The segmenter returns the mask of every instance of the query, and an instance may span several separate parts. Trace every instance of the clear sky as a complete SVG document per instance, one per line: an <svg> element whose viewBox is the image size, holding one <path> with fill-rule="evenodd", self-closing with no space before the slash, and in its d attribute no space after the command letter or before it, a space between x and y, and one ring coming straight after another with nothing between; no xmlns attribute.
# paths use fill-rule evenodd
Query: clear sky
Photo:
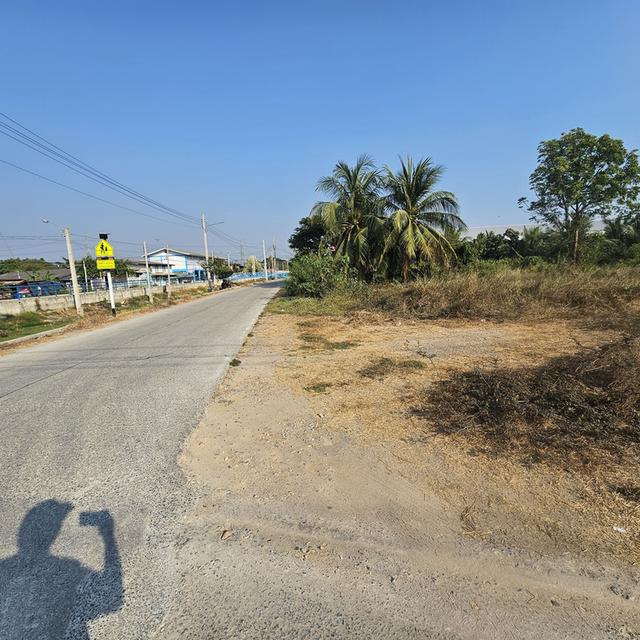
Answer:
<svg viewBox="0 0 640 640"><path fill-rule="evenodd" d="M284 246L294 226L316 201L315 182L339 160L352 161L363 151L394 167L398 154L428 155L447 168L441 186L458 194L464 218L470 226L523 223L528 217L515 206L518 196L527 195L528 177L535 165L537 143L576 126L622 138L629 149L640 146L640 3L635 0L451 0L447 2L360 1L290 2L91 2L4 0L0 5L1 100L0 110L78 157L141 192L196 217L204 209L210 222L225 221L218 229L256 252L262 239ZM203 236L195 225L145 218L96 202L0 164L0 258L15 254L60 258L59 241L17 239L11 236L56 235L62 226L92 236L107 230L115 240L200 249ZM0 135L0 157L85 191L166 218L79 176ZM211 235L214 251L238 255L238 243ZM120 245L119 255L139 255L136 245Z"/></svg>

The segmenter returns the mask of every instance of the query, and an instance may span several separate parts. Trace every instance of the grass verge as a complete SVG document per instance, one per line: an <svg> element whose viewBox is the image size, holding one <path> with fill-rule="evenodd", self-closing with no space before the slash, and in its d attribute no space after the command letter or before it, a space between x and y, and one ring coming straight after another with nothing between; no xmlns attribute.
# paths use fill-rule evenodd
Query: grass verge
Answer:
<svg viewBox="0 0 640 640"><path fill-rule="evenodd" d="M53 329L60 328L72 322L72 318L64 318L57 314L48 314L32 312L29 312L18 315L0 318L0 342L3 342L14 339Z"/></svg>

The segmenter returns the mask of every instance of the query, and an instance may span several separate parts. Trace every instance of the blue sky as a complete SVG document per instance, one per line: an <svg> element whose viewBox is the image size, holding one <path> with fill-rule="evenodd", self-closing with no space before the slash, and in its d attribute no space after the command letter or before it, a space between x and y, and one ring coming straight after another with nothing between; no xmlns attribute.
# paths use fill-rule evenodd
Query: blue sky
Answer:
<svg viewBox="0 0 640 640"><path fill-rule="evenodd" d="M397 165L397 154L428 155L447 168L441 186L458 194L464 218L471 227L527 222L515 201L527 192L528 176L535 166L537 143L576 126L622 138L629 149L640 146L639 120L640 3L630 0L390 2L97 2L4 2L0 5L1 111L122 182L151 197L197 217L203 209L211 222L225 220L219 229L235 240L211 236L214 251L238 255L240 239L249 253L256 252L262 239L283 246L299 218L306 214L317 198L315 182L339 160L352 161L365 151L382 164ZM11 254L59 257L62 252L55 240L22 240L11 236L53 235L67 224L74 233L95 236L104 230L120 241L200 249L202 237L196 225L151 220L87 199L0 164L0 258ZM103 188L0 135L0 158L105 198L164 217ZM138 255L137 245L115 245L120 255Z"/></svg>

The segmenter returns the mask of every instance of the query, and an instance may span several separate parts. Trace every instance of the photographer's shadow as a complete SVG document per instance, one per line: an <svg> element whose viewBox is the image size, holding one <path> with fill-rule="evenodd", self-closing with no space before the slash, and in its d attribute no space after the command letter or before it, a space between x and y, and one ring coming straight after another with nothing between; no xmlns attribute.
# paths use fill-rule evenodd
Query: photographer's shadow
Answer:
<svg viewBox="0 0 640 640"><path fill-rule="evenodd" d="M86 622L122 608L123 592L121 565L115 539L113 521L108 511L80 514L80 525L96 527L104 542L104 563L102 571L91 570L76 559L50 555L50 549L73 505L53 500L46 500L33 507L24 517L18 533L18 553L0 561L0 640L24 640L28 639L59 640L66 638L89 639Z"/></svg>

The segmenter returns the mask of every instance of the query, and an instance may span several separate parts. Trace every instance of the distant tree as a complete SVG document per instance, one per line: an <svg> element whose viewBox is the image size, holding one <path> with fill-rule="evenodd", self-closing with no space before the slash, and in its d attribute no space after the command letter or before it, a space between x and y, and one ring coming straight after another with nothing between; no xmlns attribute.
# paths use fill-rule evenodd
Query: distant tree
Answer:
<svg viewBox="0 0 640 640"><path fill-rule="evenodd" d="M519 242L519 232L509 229L503 234L496 233L493 231L487 231L479 233L472 242L475 246L475 255L482 260L499 260L509 258L519 257L520 255L517 249Z"/></svg>
<svg viewBox="0 0 640 640"><path fill-rule="evenodd" d="M319 215L303 217L289 239L289 246L298 254L315 253L319 250L322 240L326 233L326 229Z"/></svg>
<svg viewBox="0 0 640 640"><path fill-rule="evenodd" d="M256 256L250 255L246 260L244 267L244 271L248 273L253 273L261 271L263 268L263 266L257 258Z"/></svg>
<svg viewBox="0 0 640 640"><path fill-rule="evenodd" d="M541 142L538 148L538 165L530 177L530 186L536 197L530 202L524 197L518 202L532 214L532 220L543 222L561 233L565 239L567 254L577 262L580 241L596 216L606 217L621 211L628 211L636 207L640 188L640 166L636 150L627 151L622 141L608 135L595 136L578 127L554 139Z"/></svg>
<svg viewBox="0 0 640 640"><path fill-rule="evenodd" d="M0 260L0 273L15 272L13 271L23 272L30 277L30 274L52 269L59 268L60 264L47 261L42 258L7 258L9 259Z"/></svg>
<svg viewBox="0 0 640 640"><path fill-rule="evenodd" d="M207 270L208 269L210 273L218 278L224 279L233 274L233 269L228 265L227 261L221 258L214 258L200 263L203 269Z"/></svg>
<svg viewBox="0 0 640 640"><path fill-rule="evenodd" d="M87 275L90 279L104 276L105 272L97 269L95 257L88 255L83 258L75 261L77 274L78 273L79 277L84 274L84 268L86 265ZM117 258L115 260L115 269L111 273L116 277L122 278L133 272L130 263L128 261ZM66 263L68 266L68 261Z"/></svg>

